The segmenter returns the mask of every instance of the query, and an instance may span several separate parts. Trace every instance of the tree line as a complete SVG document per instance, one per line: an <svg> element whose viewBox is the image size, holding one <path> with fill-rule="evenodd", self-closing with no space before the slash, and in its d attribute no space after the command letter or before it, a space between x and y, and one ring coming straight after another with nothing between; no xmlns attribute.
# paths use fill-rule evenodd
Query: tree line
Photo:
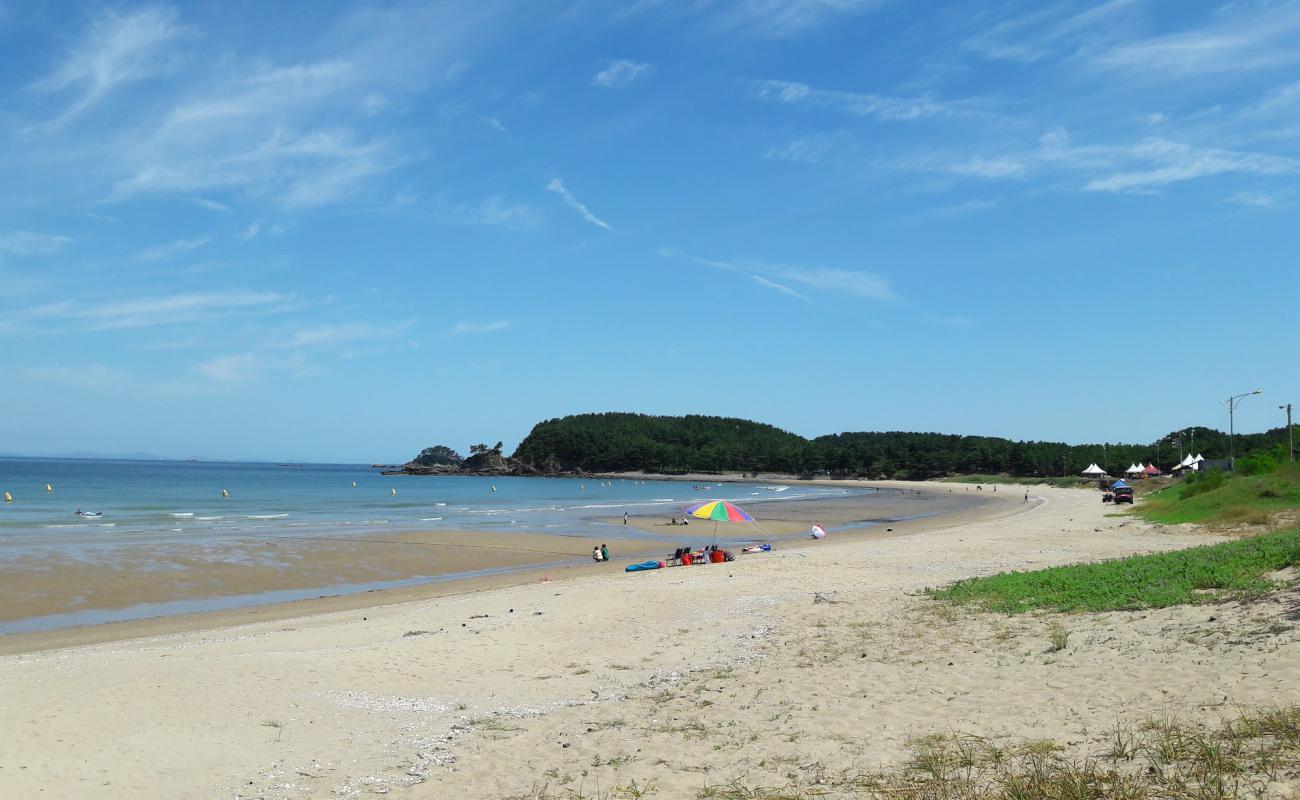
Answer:
<svg viewBox="0 0 1300 800"><path fill-rule="evenodd" d="M766 424L741 419L698 415L660 416L626 413L577 414L538 423L520 444L513 457L543 472L585 471L590 472L641 471L664 474L692 472L772 472L922 480L952 474L1007 474L1020 477L1075 475L1094 462L1116 475L1135 462L1154 463L1164 471L1176 464L1182 454L1202 454L1209 459L1228 458L1228 435L1203 426L1176 431L1149 444L1114 443L1073 445L1061 442L1017 441L996 437L906 432L845 432L808 439ZM1275 449L1287 438L1284 427L1257 434L1237 434L1236 456Z"/></svg>

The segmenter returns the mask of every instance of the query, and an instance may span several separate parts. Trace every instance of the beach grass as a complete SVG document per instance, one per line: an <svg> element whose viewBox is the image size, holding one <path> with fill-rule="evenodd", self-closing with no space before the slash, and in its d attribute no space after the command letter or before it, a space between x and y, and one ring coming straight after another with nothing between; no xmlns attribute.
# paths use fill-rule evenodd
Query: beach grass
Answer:
<svg viewBox="0 0 1300 800"><path fill-rule="evenodd" d="M1134 610L1204 602L1263 593L1276 585L1266 577L1267 573L1300 564L1300 529L1276 532L1212 545L1096 563L1072 565L1029 572L1014 572L962 580L942 589L928 590L932 597L959 605L972 605L988 611L1012 614L1038 610L1061 612Z"/></svg>
<svg viewBox="0 0 1300 800"><path fill-rule="evenodd" d="M1229 476L1218 471L1190 477L1180 484L1150 494L1133 512L1150 521L1168 524L1191 523L1204 523L1224 525L1250 524L1254 525L1267 524L1271 516L1279 511L1300 508L1300 464L1287 464L1271 472L1258 475Z"/></svg>
<svg viewBox="0 0 1300 800"><path fill-rule="evenodd" d="M1164 714L1135 723L1117 724L1109 734L1110 745L1098 755L1071 757L1064 746L1052 740L1031 739L1009 742L967 733L934 734L910 741L906 760L898 766L878 771L852 768L834 771L814 759L787 770L783 786L749 786L743 780L705 785L695 796L701 800L781 800L831 796L899 800L1005 800L1009 798L1053 798L1059 800L1155 800L1160 797L1205 800L1270 796L1270 784L1290 777L1300 765L1300 705L1249 710L1210 726Z"/></svg>

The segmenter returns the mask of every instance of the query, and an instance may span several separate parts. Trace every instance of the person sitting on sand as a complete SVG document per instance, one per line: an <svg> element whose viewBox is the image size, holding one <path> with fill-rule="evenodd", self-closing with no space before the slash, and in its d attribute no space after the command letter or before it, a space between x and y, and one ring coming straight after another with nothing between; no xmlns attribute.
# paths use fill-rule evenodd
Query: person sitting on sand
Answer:
<svg viewBox="0 0 1300 800"><path fill-rule="evenodd" d="M599 562L603 561L603 556L600 548L600 546L593 547L592 557L594 561Z"/></svg>
<svg viewBox="0 0 1300 800"><path fill-rule="evenodd" d="M608 562L610 559L608 547L603 542L600 546L601 555L603 561Z"/></svg>

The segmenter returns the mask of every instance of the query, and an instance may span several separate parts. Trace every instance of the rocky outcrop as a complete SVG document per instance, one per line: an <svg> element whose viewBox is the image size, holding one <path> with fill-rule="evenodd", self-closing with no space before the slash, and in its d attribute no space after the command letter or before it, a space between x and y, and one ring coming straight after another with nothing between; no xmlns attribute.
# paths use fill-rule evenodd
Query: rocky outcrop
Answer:
<svg viewBox="0 0 1300 800"><path fill-rule="evenodd" d="M489 451L469 456L458 465L438 464L426 466L413 461L403 465L398 469L386 470L381 473L385 475L403 474L407 475L478 476L538 476L546 474L521 461L506 457L495 451Z"/></svg>

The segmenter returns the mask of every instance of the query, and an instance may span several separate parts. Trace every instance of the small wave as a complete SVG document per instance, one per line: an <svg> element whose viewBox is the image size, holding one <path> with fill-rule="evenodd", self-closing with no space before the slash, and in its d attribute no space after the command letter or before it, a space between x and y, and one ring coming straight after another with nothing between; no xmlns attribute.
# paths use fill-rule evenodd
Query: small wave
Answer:
<svg viewBox="0 0 1300 800"><path fill-rule="evenodd" d="M198 521L213 521L225 519L225 516L202 516L194 518Z"/></svg>
<svg viewBox="0 0 1300 800"><path fill-rule="evenodd" d="M439 521L443 519L442 517L430 517L426 518L420 518L420 521Z"/></svg>
<svg viewBox="0 0 1300 800"><path fill-rule="evenodd" d="M437 502L433 505L443 507L447 505L447 503L445 502Z"/></svg>
<svg viewBox="0 0 1300 800"><path fill-rule="evenodd" d="M280 513L282 514L258 515L249 515L245 518L252 520L262 520L279 519L288 517L289 513Z"/></svg>
<svg viewBox="0 0 1300 800"><path fill-rule="evenodd" d="M171 512L168 516L175 518L192 518L196 515L192 512Z"/></svg>

